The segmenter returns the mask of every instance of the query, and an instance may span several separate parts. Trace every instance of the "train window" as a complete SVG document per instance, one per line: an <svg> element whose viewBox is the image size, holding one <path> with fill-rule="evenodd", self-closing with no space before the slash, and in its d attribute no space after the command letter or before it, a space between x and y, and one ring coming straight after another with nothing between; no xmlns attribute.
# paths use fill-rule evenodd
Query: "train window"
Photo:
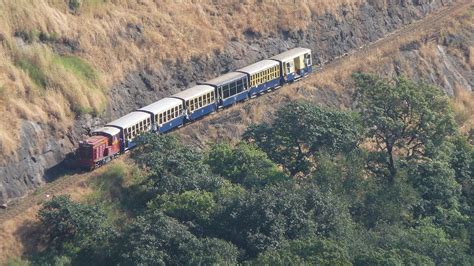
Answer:
<svg viewBox="0 0 474 266"><path fill-rule="evenodd" d="M237 91L235 92L239 93L243 91L243 84L242 80L238 80L237 82L236 80L236 89Z"/></svg>
<svg viewBox="0 0 474 266"><path fill-rule="evenodd" d="M229 82L229 90L230 92L229 91L230 96L235 95L236 93L236 87L235 82L231 82L230 84Z"/></svg>
<svg viewBox="0 0 474 266"><path fill-rule="evenodd" d="M222 87L223 98L228 98L230 95L230 89L228 84L227 84L223 86Z"/></svg>
<svg viewBox="0 0 474 266"><path fill-rule="evenodd" d="M306 66L311 66L311 54L305 54L305 62Z"/></svg>

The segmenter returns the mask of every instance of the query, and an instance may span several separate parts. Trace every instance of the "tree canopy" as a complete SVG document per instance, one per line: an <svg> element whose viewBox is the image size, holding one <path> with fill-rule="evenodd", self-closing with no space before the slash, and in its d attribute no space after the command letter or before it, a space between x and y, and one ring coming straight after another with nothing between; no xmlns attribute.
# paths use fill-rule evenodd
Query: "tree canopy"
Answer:
<svg viewBox="0 0 474 266"><path fill-rule="evenodd" d="M138 174L131 178L115 164L96 177L103 182L100 189L108 189L107 198L96 197L96 202L75 202L64 196L56 197L42 206L39 216L47 248L30 259L36 264L113 265L293 265L474 265L474 259L474 189L474 148L466 136L458 134L448 99L437 88L400 77L389 79L366 74L355 74L354 111L331 109L300 102L290 103L277 111L271 123L250 126L240 143L212 143L208 149L199 150L187 144L174 135L143 134L138 140L140 145L130 153Z"/></svg>
<svg viewBox="0 0 474 266"><path fill-rule="evenodd" d="M425 158L444 141L456 131L456 125L454 119L454 113L450 105L449 99L440 89L425 83L417 83L402 77L396 77L389 79L370 74L353 74L356 88L354 95L354 104L361 116L361 120L366 132L366 137L374 141L374 148L385 153L387 167L389 171L389 179L392 183L397 173L397 157L404 160L415 160Z"/></svg>

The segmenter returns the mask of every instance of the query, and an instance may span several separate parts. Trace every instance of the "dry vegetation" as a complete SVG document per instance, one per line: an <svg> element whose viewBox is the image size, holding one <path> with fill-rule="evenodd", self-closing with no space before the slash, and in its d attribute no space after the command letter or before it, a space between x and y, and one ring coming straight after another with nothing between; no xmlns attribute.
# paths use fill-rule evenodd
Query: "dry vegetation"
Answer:
<svg viewBox="0 0 474 266"><path fill-rule="evenodd" d="M455 71L462 69L467 73L472 73L470 46L474 46L474 39L471 37L474 31L474 6L470 9L453 19L449 20L427 32L417 32L409 34L403 34L376 48L370 47L345 58L334 66L330 66L300 82L286 86L278 91L243 104L238 108L215 114L201 122L195 124L191 127L184 127L179 131L186 140L202 147L210 140L218 140L237 141L248 125L271 120L272 114L276 109L289 101L300 100L309 101L328 106L339 108L347 108L350 103L348 88L352 88L351 75L355 72L376 72L383 75L393 75L395 63L399 64L401 73L411 78L429 81L431 75L435 76L435 81L444 87L448 85L444 77L453 76L453 72L445 72L445 53L440 52L439 46L444 47L447 54L458 62ZM474 93L461 82L455 80L449 84L454 90L453 106L456 113L456 119L460 126L462 133L468 133L474 126ZM421 46L409 52L400 51L401 46L415 42ZM444 46L448 37L454 40L467 40L464 42L455 41Z"/></svg>
<svg viewBox="0 0 474 266"><path fill-rule="evenodd" d="M41 238L42 234L42 229L39 224L37 213L43 202L49 200L53 195L57 196L65 194L70 195L73 200L89 203L105 201L111 200L112 196L108 194L114 191L114 186L122 186L126 187L130 185L134 179L140 176L139 171L135 168L129 166L133 163L125 156L89 174L76 175L77 182L72 186L58 193L52 195L46 192L48 187L39 188L33 194L36 200L33 205L15 217L4 222L0 222L0 256L0 265L11 259L18 258L25 254L31 254L45 248ZM107 210L114 213L115 209L112 208ZM114 203L108 202L111 207ZM49 197L45 196L49 194Z"/></svg>
<svg viewBox="0 0 474 266"><path fill-rule="evenodd" d="M244 31L250 31L263 36L281 29L304 29L312 15L335 11L341 5L354 7L363 0L327 0L305 1L295 9L289 8L288 1L227 1L212 3L214 1L178 1L82 0L79 9L71 9L68 0L18 0L14 1L0 0L0 157L13 156L19 139L19 130L23 119L49 124L66 132L72 124L76 115L85 113L100 114L107 105L106 90L113 82L121 79L124 74L142 64L158 68L162 60L186 59L194 55L205 55L223 47L230 38L242 38ZM260 14L277 14L269 17Z"/></svg>
<svg viewBox="0 0 474 266"><path fill-rule="evenodd" d="M146 58L146 53L153 51L151 58L182 57L206 53L224 44L234 34L239 37L245 29L242 25L216 37L219 41L206 48L203 44L211 44L202 33L217 30L225 25L213 26L220 17L232 16L212 5L202 5L195 9L183 4L181 11L188 7L187 12L202 10L203 14L196 14L195 21L189 16L185 18L175 18L169 4L156 4L146 1L142 4L121 2L86 1L78 16L69 13L63 1L18 1L19 5L0 1L0 37L2 41L0 48L0 111L3 115L0 119L0 148L13 147L17 144L16 133L20 119L29 119L45 123L58 122L68 125L73 121L74 111L72 106L81 101L84 107L100 111L106 101L104 97L105 88L114 80L133 68L141 60ZM400 45L434 35L433 33L408 35L376 50L371 50L369 55L362 53L346 58L343 63L325 70L303 81L212 116L178 131L182 135L201 145L212 139L238 139L248 124L270 119L272 110L291 99L312 99L330 105L341 103L340 98L328 103L331 98L340 97L346 93L343 89L349 82L351 73L355 71L384 71L384 66L391 66L395 60L399 60L406 75L413 76L417 73L408 59L399 51ZM35 215L39 207L35 205L19 216L0 225L0 263L10 257L18 256L30 248L22 240L23 236L34 233L34 227L27 227L35 222ZM474 32L473 10L461 17L450 21L442 27L444 32L435 34L436 39L422 45L416 52L425 63L418 69L421 73L440 68L438 45L447 34L462 34ZM15 32L21 29L26 31L32 29L79 39L81 50L73 55L80 59L56 53L49 43L35 42L31 44L24 44L13 37ZM455 89L454 107L465 132L474 126L474 95L461 87ZM146 23L144 43L141 47L118 35L130 21ZM474 43L448 46L447 53L464 62L464 66L472 72L474 57ZM204 20L192 27L193 31L188 34L185 28L174 29L172 34L168 31L158 31L159 25L165 25L174 19L190 19L178 25L193 25L201 15ZM62 193L73 194L73 198L87 200L93 191L81 182ZM41 87L41 75L30 74L27 66L21 66L21 60L25 60L42 70L47 70L45 88ZM326 6L322 10L331 10L341 3L352 4L359 1L329 1L320 0L308 5L314 9L317 5ZM189 46L192 39L200 45L187 48L183 54L173 54L172 43ZM99 176L111 168L123 164L122 159L91 174L92 178ZM263 32L271 32L272 22L265 20L257 28ZM13 20L11 12L5 12L5 7L16 9L21 16ZM39 9L36 19L32 7ZM263 5L269 10L277 7L270 5ZM49 16L39 16L40 12L48 12ZM154 39L160 46L152 47ZM213 16L210 10L221 13ZM111 43L111 38L115 38L115 47ZM324 95L335 90L337 94ZM76 96L74 90L80 90L80 94ZM26 22L19 19L29 17ZM239 122L229 124L228 120ZM4 116L12 113L20 115ZM329 2L332 6L322 5ZM245 12L251 12L248 6ZM167 42L163 43L164 38L168 38Z"/></svg>

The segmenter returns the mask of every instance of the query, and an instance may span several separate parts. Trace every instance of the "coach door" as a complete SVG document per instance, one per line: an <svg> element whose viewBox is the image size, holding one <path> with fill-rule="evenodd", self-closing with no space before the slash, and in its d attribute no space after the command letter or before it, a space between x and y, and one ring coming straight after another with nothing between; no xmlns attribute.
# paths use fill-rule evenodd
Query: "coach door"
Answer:
<svg viewBox="0 0 474 266"><path fill-rule="evenodd" d="M304 56L302 55L299 56L294 58L295 70L296 73L300 75L302 74L301 71L304 70L305 67Z"/></svg>

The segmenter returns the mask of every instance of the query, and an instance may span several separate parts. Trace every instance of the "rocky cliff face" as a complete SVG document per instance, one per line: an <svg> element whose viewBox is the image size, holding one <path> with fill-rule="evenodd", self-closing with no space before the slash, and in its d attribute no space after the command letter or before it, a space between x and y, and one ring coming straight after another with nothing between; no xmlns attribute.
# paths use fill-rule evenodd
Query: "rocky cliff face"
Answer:
<svg viewBox="0 0 474 266"><path fill-rule="evenodd" d="M91 129L140 107L189 87L197 80L204 80L235 69L297 46L312 48L315 63L322 64L368 43L373 42L391 32L455 1L445 0L370 0L355 10L341 7L338 13L312 17L310 26L307 31L294 31L282 30L265 37L249 29L245 33L246 41L230 41L222 51L215 51L212 56L195 57L185 62L161 62L162 67L153 69L144 66L130 74L123 80L116 83L109 91L109 103L106 113L100 118L85 116L77 118L75 125L67 130L67 134L59 134L54 127L23 121L21 133L21 146L16 156L12 156L0 165L0 203L21 196L61 172L61 168L57 166L64 158L67 153L73 151L80 140L84 138ZM126 30L139 37L141 30ZM446 68L452 69L457 67L447 61ZM472 79L465 81L472 86ZM452 79L458 79L453 74Z"/></svg>

